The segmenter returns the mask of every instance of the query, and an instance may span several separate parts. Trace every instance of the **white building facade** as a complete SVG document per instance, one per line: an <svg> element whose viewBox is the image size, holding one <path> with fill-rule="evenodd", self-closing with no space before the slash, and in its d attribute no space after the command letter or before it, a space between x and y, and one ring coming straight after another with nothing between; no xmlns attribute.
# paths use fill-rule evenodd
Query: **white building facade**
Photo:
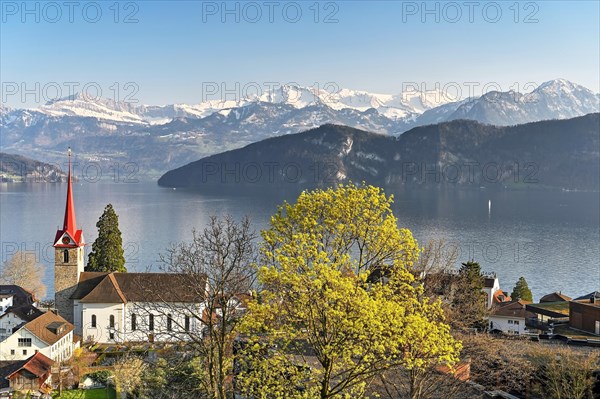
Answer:
<svg viewBox="0 0 600 399"><path fill-rule="evenodd" d="M526 318L535 316L533 313L526 311L525 306L528 302L521 300L498 305L489 316L489 330L499 330L506 334L521 335L528 332L526 325Z"/></svg>
<svg viewBox="0 0 600 399"><path fill-rule="evenodd" d="M200 278L195 282L190 276L164 273L99 273L83 272L80 277L80 282L72 298L73 302L75 331L80 334L85 342L108 343L147 342L174 342L185 341L202 333L203 324L202 319L205 313L204 297L206 286L205 278Z"/></svg>
<svg viewBox="0 0 600 399"><path fill-rule="evenodd" d="M69 323L59 316L51 312L48 312L23 325L0 343L0 360L5 361L20 360L24 360L39 352L51 359L58 362L66 361L72 356L74 347L73 338L73 325Z"/></svg>

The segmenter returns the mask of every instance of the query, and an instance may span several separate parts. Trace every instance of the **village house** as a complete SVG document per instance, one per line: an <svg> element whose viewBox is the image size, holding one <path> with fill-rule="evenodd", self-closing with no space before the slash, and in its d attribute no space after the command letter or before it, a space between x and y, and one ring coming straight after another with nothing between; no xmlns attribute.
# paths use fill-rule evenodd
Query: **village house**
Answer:
<svg viewBox="0 0 600 399"><path fill-rule="evenodd" d="M535 314L526 310L526 304L531 303L526 301L520 300L516 301L513 301L496 306L489 316L489 330L498 330L508 334L521 335L527 332L526 321L528 318L535 317Z"/></svg>
<svg viewBox="0 0 600 399"><path fill-rule="evenodd" d="M10 307L19 307L29 305L33 306L37 306L37 300L34 295L34 294L17 285L0 285L0 304L11 304L8 306L0 306L0 315Z"/></svg>
<svg viewBox="0 0 600 399"><path fill-rule="evenodd" d="M19 307L12 307L10 308L0 316L0 343L13 334L19 326L22 326L45 313L31 305L26 305Z"/></svg>
<svg viewBox="0 0 600 399"><path fill-rule="evenodd" d="M600 335L600 292L596 291L587 295L577 298L569 303L569 326L574 329L593 334Z"/></svg>
<svg viewBox="0 0 600 399"><path fill-rule="evenodd" d="M483 291L486 295L486 300L487 308L490 309L495 305L496 305L512 301L511 300L510 296L507 292L501 291L499 281L495 274L490 274L484 277L484 284Z"/></svg>
<svg viewBox="0 0 600 399"><path fill-rule="evenodd" d="M44 313L36 307L37 303L34 295L21 287L14 285L0 285L0 343L11 335L14 328L32 320Z"/></svg>
<svg viewBox="0 0 600 399"><path fill-rule="evenodd" d="M571 298L559 292L556 292L546 295L541 298L539 303L526 304L526 310L535 314L534 316L528 319L527 322L528 327L533 329L546 330L551 325L568 322L569 314L569 302Z"/></svg>
<svg viewBox="0 0 600 399"><path fill-rule="evenodd" d="M600 335L600 292L595 292L573 299L559 292L555 292L542 297L539 303L526 305L526 309L535 315L527 319L528 327L544 330L560 325L565 325L574 331L576 330L595 335Z"/></svg>
<svg viewBox="0 0 600 399"><path fill-rule="evenodd" d="M58 315L53 312L49 311L38 316L29 321L17 326L13 328L12 334L0 342L0 360L4 361L23 360L28 359L32 354L41 353L54 361L60 362L68 360L72 356L74 343L73 336L73 332L74 326Z"/></svg>
<svg viewBox="0 0 600 399"><path fill-rule="evenodd" d="M54 363L51 359L38 352L24 360L5 362L0 362L0 398L8 397L9 393L14 391L26 393L33 393L48 394L52 391L51 382L52 384L51 369Z"/></svg>

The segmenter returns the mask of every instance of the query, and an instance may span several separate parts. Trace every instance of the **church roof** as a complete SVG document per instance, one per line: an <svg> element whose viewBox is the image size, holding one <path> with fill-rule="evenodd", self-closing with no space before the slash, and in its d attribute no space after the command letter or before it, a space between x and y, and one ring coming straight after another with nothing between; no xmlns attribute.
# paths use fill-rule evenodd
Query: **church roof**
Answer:
<svg viewBox="0 0 600 399"><path fill-rule="evenodd" d="M87 295L103 280L107 273L103 272L82 272L79 277L79 281L74 292L70 298L73 299L82 299Z"/></svg>
<svg viewBox="0 0 600 399"><path fill-rule="evenodd" d="M204 291L206 287L206 275L197 276L185 274L163 273L105 273L83 272L80 276L80 281L71 299L77 299L84 303L116 303L139 302L169 302L196 303L204 301Z"/></svg>

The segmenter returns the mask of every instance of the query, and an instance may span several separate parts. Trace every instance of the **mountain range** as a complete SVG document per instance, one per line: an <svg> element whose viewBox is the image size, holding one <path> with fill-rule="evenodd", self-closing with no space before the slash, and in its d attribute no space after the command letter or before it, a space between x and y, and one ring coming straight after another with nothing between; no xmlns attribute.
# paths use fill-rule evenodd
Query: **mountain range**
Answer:
<svg viewBox="0 0 600 399"><path fill-rule="evenodd" d="M0 145L4 151L30 155L42 160L56 162L63 160L66 147L71 146L82 160L101 163L106 168L116 164L135 164L141 176L158 176L166 170L182 165L202 157L237 148L271 137L301 132L326 124L340 124L372 132L397 136L415 127L461 119L471 120L486 124L505 126L552 119L565 119L600 111L600 95L562 78L542 84L530 93L504 92L489 92L482 96L453 101L438 92L416 92L394 95L380 94L344 89L333 92L295 86L283 86L257 96L236 100L212 100L193 105L177 104L160 106L140 105L101 98L93 99L81 94L55 100L35 109L14 109L0 105Z"/></svg>

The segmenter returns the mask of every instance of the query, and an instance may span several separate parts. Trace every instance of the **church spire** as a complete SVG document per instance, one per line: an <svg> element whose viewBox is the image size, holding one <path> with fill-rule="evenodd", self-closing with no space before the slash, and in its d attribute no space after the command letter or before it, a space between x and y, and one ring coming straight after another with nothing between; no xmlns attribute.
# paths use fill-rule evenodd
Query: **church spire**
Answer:
<svg viewBox="0 0 600 399"><path fill-rule="evenodd" d="M85 245L82 230L77 230L74 201L73 198L72 175L71 164L71 149L69 146L68 153L69 160L68 165L67 196L66 201L63 226L62 229L58 230L54 242L55 247L72 247Z"/></svg>
<svg viewBox="0 0 600 399"><path fill-rule="evenodd" d="M75 237L77 229L75 211L72 188L71 165L71 149L69 146L68 151L68 180L67 195L63 227L63 231L68 233L71 237Z"/></svg>

